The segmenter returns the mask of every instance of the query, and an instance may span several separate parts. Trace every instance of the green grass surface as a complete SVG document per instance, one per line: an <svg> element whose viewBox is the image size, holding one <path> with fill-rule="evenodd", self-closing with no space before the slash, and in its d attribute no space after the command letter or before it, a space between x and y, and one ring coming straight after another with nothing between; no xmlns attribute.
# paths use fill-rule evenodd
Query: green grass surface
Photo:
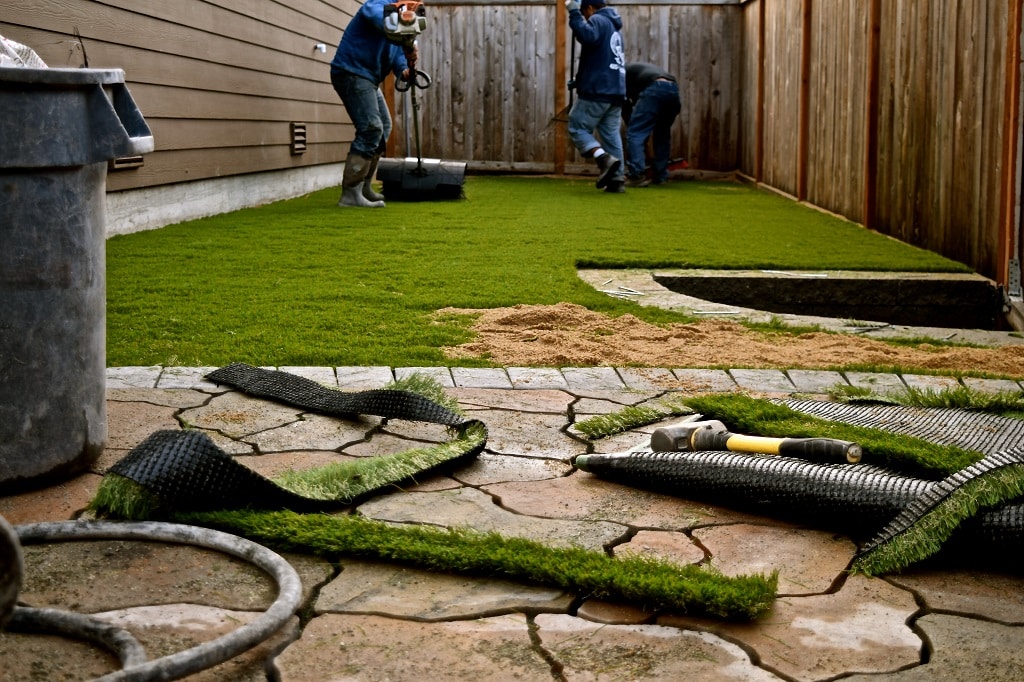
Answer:
<svg viewBox="0 0 1024 682"><path fill-rule="evenodd" d="M385 365L389 366L488 365L487 359L447 360L441 348L469 340L465 316L436 320L434 312L445 307L485 308L571 302L614 315L630 312L652 323L679 321L682 316L602 295L576 277L576 267L835 269L913 271L967 271L962 265L797 204L777 195L732 182L682 182L615 195L595 191L590 180L511 177L468 177L464 202L389 203L385 210L338 209L336 189L323 190L304 197L108 240L107 247L107 366L148 365L220 366L237 360L258 365Z"/></svg>

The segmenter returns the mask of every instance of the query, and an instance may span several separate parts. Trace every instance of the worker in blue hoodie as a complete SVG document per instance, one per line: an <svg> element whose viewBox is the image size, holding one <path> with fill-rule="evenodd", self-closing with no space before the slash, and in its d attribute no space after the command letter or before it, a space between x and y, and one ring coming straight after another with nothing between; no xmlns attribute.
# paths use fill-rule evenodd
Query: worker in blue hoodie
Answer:
<svg viewBox="0 0 1024 682"><path fill-rule="evenodd" d="M331 64L331 80L356 130L345 165L339 206L384 207L384 196L374 191L372 183L380 157L384 152L392 127L392 119L380 86L390 71L398 78L408 79L415 66L418 53L415 43L394 32L391 25L385 26L385 6L395 4L393 0L366 0L347 25Z"/></svg>
<svg viewBox="0 0 1024 682"><path fill-rule="evenodd" d="M624 53L621 33L622 19L615 9L607 6L602 0L566 0L570 28L581 49L578 69L573 80L577 98L569 114L568 133L575 147L586 158L594 158L599 170L596 186L608 192L624 193L625 177L622 167L621 113L626 94Z"/></svg>

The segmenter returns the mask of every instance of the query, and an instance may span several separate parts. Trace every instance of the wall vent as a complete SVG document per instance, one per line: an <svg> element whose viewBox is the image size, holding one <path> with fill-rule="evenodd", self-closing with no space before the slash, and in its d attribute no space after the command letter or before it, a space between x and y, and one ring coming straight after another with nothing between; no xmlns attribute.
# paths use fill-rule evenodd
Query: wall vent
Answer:
<svg viewBox="0 0 1024 682"><path fill-rule="evenodd" d="M108 171L113 171L122 170L140 167L144 165L144 158L140 155L123 157L108 160Z"/></svg>
<svg viewBox="0 0 1024 682"><path fill-rule="evenodd" d="M304 123L292 122L290 125L290 141L291 151L292 155L301 154L305 152L307 148L307 125Z"/></svg>

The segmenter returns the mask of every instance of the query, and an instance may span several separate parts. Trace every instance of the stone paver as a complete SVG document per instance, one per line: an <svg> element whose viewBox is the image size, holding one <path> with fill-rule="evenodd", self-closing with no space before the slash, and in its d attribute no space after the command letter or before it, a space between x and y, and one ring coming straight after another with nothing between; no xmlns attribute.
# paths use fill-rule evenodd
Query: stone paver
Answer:
<svg viewBox="0 0 1024 682"><path fill-rule="evenodd" d="M130 367L107 368L106 373L106 386L107 390L119 388L130 388L134 387L151 389L155 387L162 371L160 366L136 366Z"/></svg>
<svg viewBox="0 0 1024 682"><path fill-rule="evenodd" d="M174 389L183 388L216 391L221 391L225 389L205 379L205 376L218 368L214 367L200 367L196 368L180 367L165 367L162 371L157 382L157 388Z"/></svg>
<svg viewBox="0 0 1024 682"><path fill-rule="evenodd" d="M850 384L855 387L867 389L879 394L902 393L906 391L906 386L898 375L872 372L845 372L845 375Z"/></svg>
<svg viewBox="0 0 1024 682"><path fill-rule="evenodd" d="M1024 670L1024 628L943 614L929 614L922 617L915 622L930 642L932 652L928 663L889 675L884 679L894 682L932 682L937 680L955 682L1018 682ZM878 680L875 676L857 675L843 679L864 682Z"/></svg>
<svg viewBox="0 0 1024 682"><path fill-rule="evenodd" d="M450 369L455 387L503 389L512 388L512 383L504 369L498 368L469 368L455 367Z"/></svg>
<svg viewBox="0 0 1024 682"><path fill-rule="evenodd" d="M299 408L287 406L234 392L230 392L214 397L207 405L183 411L180 416L183 423L187 426L216 431L233 438L240 438L298 421L302 412Z"/></svg>
<svg viewBox="0 0 1024 682"><path fill-rule="evenodd" d="M909 570L888 578L894 584L916 592L929 610L951 612L1018 625L1024 625L1024 575L1012 575L975 570L960 569L939 571L919 570Z"/></svg>
<svg viewBox="0 0 1024 682"><path fill-rule="evenodd" d="M825 593L847 568L856 552L856 545L848 539L831 533L799 528L751 526L745 523L726 526L716 526L694 530L694 536L710 551L712 558L711 564L725 575L768 573L774 568L779 568L778 595L788 595Z"/></svg>
<svg viewBox="0 0 1024 682"><path fill-rule="evenodd" d="M175 417L178 410L172 407L136 402L131 403L112 401L107 401L107 416L108 432L107 447L119 450L129 450L135 447L156 430L165 429L178 429L180 425Z"/></svg>
<svg viewBox="0 0 1024 682"><path fill-rule="evenodd" d="M703 393L726 392L737 390L737 384L727 371L715 369L699 369L678 368L671 370L680 383L681 390L691 393Z"/></svg>
<svg viewBox="0 0 1024 682"><path fill-rule="evenodd" d="M510 367L507 372L514 388L535 390L550 389L568 389L568 383L560 370L556 368L532 368Z"/></svg>
<svg viewBox="0 0 1024 682"><path fill-rule="evenodd" d="M589 520L608 520L640 528L658 528L666 530L680 530L711 523L732 523L755 520L755 517L723 508L692 502L616 484L588 474L577 472L570 476L555 479L525 482L513 482L484 486L486 491L500 499L502 506L519 514L538 517Z"/></svg>
<svg viewBox="0 0 1024 682"><path fill-rule="evenodd" d="M950 390L961 388L959 381L954 377L927 375L903 374L902 379L908 388L928 392L938 393L944 390Z"/></svg>
<svg viewBox="0 0 1024 682"><path fill-rule="evenodd" d="M568 407L575 399L571 394L558 390L522 390L516 391L464 388L455 388L450 391L451 395L458 399L460 406L467 410L485 407L519 412L538 413L565 415Z"/></svg>
<svg viewBox="0 0 1024 682"><path fill-rule="evenodd" d="M337 367L335 371L339 387L345 391L355 391L370 390L382 388L393 382L395 378L390 367L376 366L367 367Z"/></svg>
<svg viewBox="0 0 1024 682"><path fill-rule="evenodd" d="M577 441L562 431L567 427L567 416L560 414L545 414L521 413L499 410L482 412L467 409L466 414L483 420L488 428L488 442L487 449L492 452L527 457L567 460L584 452L586 445Z"/></svg>
<svg viewBox="0 0 1024 682"><path fill-rule="evenodd" d="M454 680L520 680L524 682L551 682L552 667L532 644L526 615L513 614L470 620L435 623L426 623L366 615L325 614L315 618L304 628L302 638L288 647L275 661L282 682L321 680L411 680L444 678Z"/></svg>
<svg viewBox="0 0 1024 682"><path fill-rule="evenodd" d="M455 386L450 369L446 367L403 367L394 369L395 380L403 380L414 374L419 375L433 379L443 386L450 388Z"/></svg>
<svg viewBox="0 0 1024 682"><path fill-rule="evenodd" d="M577 420L632 405L654 404L665 395L714 391L780 392L776 374L745 374L738 370L508 369L507 382L496 388L493 372L462 372L440 368L310 368L293 370L311 378L336 376L342 391L379 388L416 370L442 378L469 417L482 419L491 432L486 448L475 460L426 476L340 510L390 522L493 530L553 545L580 545L617 556L639 556L706 566L727 575L779 572L779 595L769 613L753 623L730 623L666 612L490 577L437 573L342 555L328 560L286 554L302 578L304 606L281 634L244 655L189 680L265 680L264 665L275 665L282 680L417 678L551 680L696 679L1018 680L1024 641L1024 576L930 565L880 579L845 575L855 546L848 538L619 484L572 469L572 458L586 452L619 452L645 445L657 423L591 442L571 426ZM440 425L365 416L338 420L247 397L201 379L211 368L140 368L108 370L108 447L90 473L37 490L0 496L0 514L14 524L82 516L106 469L154 430L199 427L242 463L268 478L358 457L373 457L445 441L451 436ZM60 543L26 547L28 576L22 602L99 612L134 631L153 658L216 637L255 617L272 597L272 584L258 569L218 553L191 547L113 541ZM76 642L0 632L0 677L6 680L89 679L111 671L112 659ZM823 393L839 373L787 370L792 392ZM850 383L905 388L899 375L850 373ZM963 384L981 391L1020 390L1016 381L964 379Z"/></svg>
<svg viewBox="0 0 1024 682"><path fill-rule="evenodd" d="M0 497L0 514L12 525L42 522L63 521L73 518L87 507L102 479L100 475L88 473L58 483L41 490L32 490Z"/></svg>
<svg viewBox="0 0 1024 682"><path fill-rule="evenodd" d="M479 486L512 481L526 481L543 480L562 477L572 472L572 465L562 461L519 457L496 454L483 453L475 458L472 462L453 473L454 477L468 485Z"/></svg>
<svg viewBox="0 0 1024 682"><path fill-rule="evenodd" d="M567 612L574 597L560 590L498 580L473 578L425 571L393 564L347 560L342 561L342 572L321 590L315 605L317 614L330 613L373 614L427 621L483 618L504 613L527 612Z"/></svg>
<svg viewBox="0 0 1024 682"><path fill-rule="evenodd" d="M763 666L799 681L829 679L843 672L891 672L920 662L922 641L905 622L918 610L911 594L879 580L853 576L836 593L817 596L781 598L776 601L771 613L756 622L748 624L711 624L709 629L733 641L739 641L757 653ZM700 622L685 617L666 616L658 619L661 624L685 627Z"/></svg>
<svg viewBox="0 0 1024 682"><path fill-rule="evenodd" d="M614 548L615 556L637 556L660 559L682 564L694 564L702 562L707 558L703 549L696 545L691 538L684 533L669 531L640 531L628 541Z"/></svg>
<svg viewBox="0 0 1024 682"><path fill-rule="evenodd" d="M578 546L598 550L623 535L626 529L619 524L602 521L583 521L529 517L512 513L497 506L487 494L472 488L462 488L457 490L426 493L407 493L399 495L387 495L376 498L360 506L359 511L368 518L405 523L425 523L454 528L467 528L484 532L497 532L510 537L520 537L555 546Z"/></svg>
<svg viewBox="0 0 1024 682"><path fill-rule="evenodd" d="M796 369L791 369L786 372L797 392L803 393L826 394L835 387L849 385L841 373L835 371Z"/></svg>
<svg viewBox="0 0 1024 682"><path fill-rule="evenodd" d="M678 387L679 382L670 369L664 368L618 368L617 371L621 379L627 388L638 390L664 390Z"/></svg>
<svg viewBox="0 0 1024 682"><path fill-rule="evenodd" d="M538 634L542 645L562 667L566 679L613 680L630 680L645 679L674 680L766 682L777 680L776 676L753 665L748 655L739 647L707 632L681 631L658 625L610 625L595 623L565 615L543 615L537 616Z"/></svg>
<svg viewBox="0 0 1024 682"><path fill-rule="evenodd" d="M625 388L625 384L613 368L609 367L566 367L561 370L570 390L581 391L619 390Z"/></svg>
<svg viewBox="0 0 1024 682"><path fill-rule="evenodd" d="M970 377L962 377L961 381L966 387L977 391L991 393L1010 393L1015 394L1023 390L1022 385L1018 382L1006 379L990 379Z"/></svg>
<svg viewBox="0 0 1024 682"><path fill-rule="evenodd" d="M347 445L363 442L376 427L375 423L347 421L315 414L306 414L299 420L242 437L242 440L253 445L261 452L278 452L298 450L339 450Z"/></svg>
<svg viewBox="0 0 1024 682"><path fill-rule="evenodd" d="M280 371L300 376L327 387L337 389L339 386L338 378L333 367L287 366L281 366L277 368Z"/></svg>
<svg viewBox="0 0 1024 682"><path fill-rule="evenodd" d="M762 393L792 393L797 389L782 370L760 369L731 369L729 373L741 389Z"/></svg>

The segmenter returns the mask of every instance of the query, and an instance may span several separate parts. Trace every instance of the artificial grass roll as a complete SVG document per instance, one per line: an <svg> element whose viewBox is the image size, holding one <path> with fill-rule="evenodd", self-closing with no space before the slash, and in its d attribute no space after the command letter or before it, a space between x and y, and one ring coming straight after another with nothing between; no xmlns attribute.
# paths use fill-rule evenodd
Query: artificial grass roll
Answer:
<svg viewBox="0 0 1024 682"><path fill-rule="evenodd" d="M1024 496L1024 462L1012 455L993 455L945 480L912 504L873 539L864 546L852 566L852 572L874 575L896 572L938 553L961 524L981 511L1002 505Z"/></svg>
<svg viewBox="0 0 1024 682"><path fill-rule="evenodd" d="M507 579L558 587L583 596L628 602L649 609L670 609L690 614L742 621L756 619L771 607L777 587L777 574L730 577L696 565L678 565L646 558L614 558L582 548L554 548L528 540L463 529L451 530L417 526L394 526L356 516L337 516L283 512L226 511L179 515L178 520L235 533L279 550L313 553L328 558L351 556L402 562L422 569Z"/></svg>

